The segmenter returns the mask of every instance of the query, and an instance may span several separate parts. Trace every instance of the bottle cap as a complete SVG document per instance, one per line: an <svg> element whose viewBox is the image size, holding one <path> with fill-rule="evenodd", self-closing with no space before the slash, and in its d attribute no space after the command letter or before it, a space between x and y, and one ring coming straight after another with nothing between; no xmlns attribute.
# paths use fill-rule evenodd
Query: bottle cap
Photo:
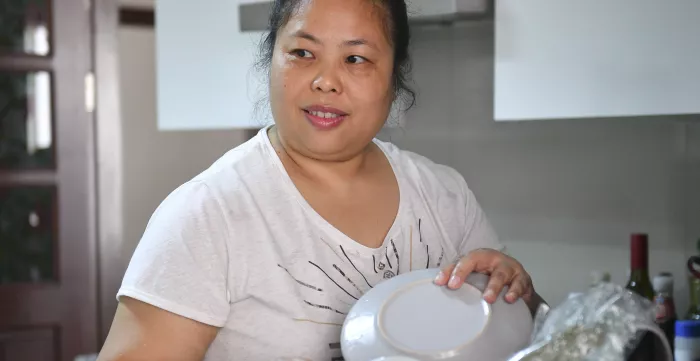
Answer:
<svg viewBox="0 0 700 361"><path fill-rule="evenodd" d="M631 269L648 269L648 235L643 233L636 233L631 235L630 239L631 261Z"/></svg>
<svg viewBox="0 0 700 361"><path fill-rule="evenodd" d="M677 337L696 338L700 338L700 320L680 320L675 322L675 332Z"/></svg>
<svg viewBox="0 0 700 361"><path fill-rule="evenodd" d="M654 291L657 293L662 293L673 294L673 277L671 273L666 272L662 272L653 277L652 283Z"/></svg>

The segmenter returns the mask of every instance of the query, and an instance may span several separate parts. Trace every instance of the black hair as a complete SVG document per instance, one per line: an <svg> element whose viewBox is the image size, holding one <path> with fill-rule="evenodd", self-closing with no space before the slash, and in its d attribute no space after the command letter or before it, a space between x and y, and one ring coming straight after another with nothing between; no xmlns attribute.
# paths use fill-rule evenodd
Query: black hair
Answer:
<svg viewBox="0 0 700 361"><path fill-rule="evenodd" d="M402 110L407 110L415 104L416 93L409 85L412 64L409 53L410 31L408 20L408 14L405 0L373 0L377 5L382 6L386 13L387 19L386 26L389 37L394 49L394 59L392 79L395 98L403 103ZM285 25L304 0L274 0L271 9L267 32L264 36L260 46L257 64L257 69L269 72L279 29Z"/></svg>

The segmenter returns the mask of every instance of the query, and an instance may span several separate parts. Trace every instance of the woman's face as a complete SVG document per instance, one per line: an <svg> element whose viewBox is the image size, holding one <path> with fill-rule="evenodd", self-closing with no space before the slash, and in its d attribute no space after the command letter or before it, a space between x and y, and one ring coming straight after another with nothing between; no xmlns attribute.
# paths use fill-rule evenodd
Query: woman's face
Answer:
<svg viewBox="0 0 700 361"><path fill-rule="evenodd" d="M270 97L272 112L280 135L285 145L304 155L315 159L333 161L347 160L361 152L377 134L387 118L394 95L392 86L393 48L386 32L384 10L369 0L304 0L285 26L279 29L271 66Z"/></svg>

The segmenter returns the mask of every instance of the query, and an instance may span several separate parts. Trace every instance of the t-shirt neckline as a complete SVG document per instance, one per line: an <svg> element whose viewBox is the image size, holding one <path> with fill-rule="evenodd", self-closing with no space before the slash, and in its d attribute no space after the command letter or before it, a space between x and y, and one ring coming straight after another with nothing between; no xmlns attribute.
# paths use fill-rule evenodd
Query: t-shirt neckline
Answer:
<svg viewBox="0 0 700 361"><path fill-rule="evenodd" d="M399 205L398 210L393 222L382 243L382 245L377 248L368 247L354 240L334 226L324 218L309 204L295 185L292 180L272 144L269 138L268 131L274 125L268 125L259 131L258 135L261 139L268 156L274 164L280 174L280 177L288 190L309 217L327 233L331 236L329 240L324 239L321 241L337 243L354 251L365 254L374 255L383 253L387 247L393 247L394 236L399 234L402 227L402 223L405 205L405 188L402 179L399 175L398 168L387 150L382 143L377 141L377 139L373 139L374 144L377 145L387 159L391 167L398 184L399 190Z"/></svg>

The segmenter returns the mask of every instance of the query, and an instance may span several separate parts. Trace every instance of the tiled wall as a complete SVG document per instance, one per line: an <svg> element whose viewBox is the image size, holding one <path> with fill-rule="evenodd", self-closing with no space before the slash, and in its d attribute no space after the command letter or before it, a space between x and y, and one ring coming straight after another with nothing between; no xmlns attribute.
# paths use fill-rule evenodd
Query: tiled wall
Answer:
<svg viewBox="0 0 700 361"><path fill-rule="evenodd" d="M414 32L414 79L419 92L417 106L407 115L404 127L385 131L381 137L455 168L463 174L513 255L522 261L535 279L537 289L554 304L564 299L569 292L586 288L591 270L611 271L614 282L624 283L629 263L628 238L631 232L649 232L651 239L651 272L672 271L676 277L678 307L685 311L687 299L683 265L692 238L700 237L700 226L689 227L690 173L691 165L685 153L694 145L695 215L700 214L700 169L700 130L684 123L693 117L675 117L592 119L499 123L493 121L493 23L485 22L448 27L417 28Z"/></svg>
<svg viewBox="0 0 700 361"><path fill-rule="evenodd" d="M687 125L687 166L686 164L687 177L686 175L688 192L686 200L687 209L686 216L686 232L691 238L691 240L688 251L693 254L700 254L697 248L697 243L700 243L700 121Z"/></svg>

